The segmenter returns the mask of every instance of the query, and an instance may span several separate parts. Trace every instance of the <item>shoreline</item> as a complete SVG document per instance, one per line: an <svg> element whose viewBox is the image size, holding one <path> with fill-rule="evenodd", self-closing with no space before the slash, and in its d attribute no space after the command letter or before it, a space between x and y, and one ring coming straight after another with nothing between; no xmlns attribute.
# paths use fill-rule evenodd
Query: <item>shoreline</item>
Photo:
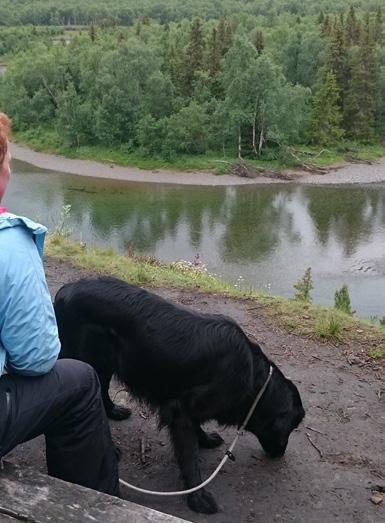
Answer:
<svg viewBox="0 0 385 523"><path fill-rule="evenodd" d="M371 164L361 163L346 164L341 167L331 168L327 174L310 174L303 171L284 171L291 174L293 179L287 180L262 176L255 178L245 178L234 175L217 175L211 172L199 171L184 172L180 171L171 171L162 169L156 170L146 170L135 167L126 167L89 160L77 159L70 159L62 156L49 153L37 152L25 146L12 142L11 147L12 158L28 163L38 168L75 175L134 182L212 186L226 186L266 184L279 184L297 183L311 185L341 185L378 183L385 182L385 157Z"/></svg>

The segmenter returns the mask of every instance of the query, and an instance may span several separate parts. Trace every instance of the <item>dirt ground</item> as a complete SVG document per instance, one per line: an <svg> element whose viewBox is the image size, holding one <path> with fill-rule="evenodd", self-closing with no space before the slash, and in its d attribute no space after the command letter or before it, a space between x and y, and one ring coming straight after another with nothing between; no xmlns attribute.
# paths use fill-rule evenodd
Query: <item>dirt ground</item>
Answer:
<svg viewBox="0 0 385 523"><path fill-rule="evenodd" d="M236 462L229 462L208 488L215 496L220 506L220 513L209 516L195 513L189 510L183 497L163 498L141 495L123 488L122 493L125 499L195 522L225 523L284 522L313 523L317 522L378 523L385 520L385 380L380 367L360 365L358 357L355 364L351 365L340 348L285 333L277 328L251 302L176 290L163 289L155 291L163 296L201 311L224 313L233 317L246 331L260 342L265 351L298 386L306 411L306 417L302 425L291 436L286 454L281 460L272 461L265 457L256 438L246 433L238 443L234 451ZM158 432L155 420L144 407L136 404L122 391L115 387L117 402L130 404L135 412L128 421L111 423L113 436L123 453L120 465L120 477L144 488L158 490L177 490L183 488L165 430ZM11 461L45 470L43 440L39 438L17 448L8 457ZM77 278L81 272L68 265L47 259L47 276L52 295L63 283ZM202 478L208 477L222 458L226 446L217 449L201 451ZM235 434L235 429L218 429L228 445Z"/></svg>

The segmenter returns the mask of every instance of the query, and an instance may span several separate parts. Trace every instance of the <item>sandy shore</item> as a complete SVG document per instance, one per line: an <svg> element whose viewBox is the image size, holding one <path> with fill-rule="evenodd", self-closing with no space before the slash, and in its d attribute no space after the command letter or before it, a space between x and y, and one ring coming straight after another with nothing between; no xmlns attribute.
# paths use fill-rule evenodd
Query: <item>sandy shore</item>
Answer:
<svg viewBox="0 0 385 523"><path fill-rule="evenodd" d="M211 186L286 183L299 182L305 184L356 184L385 182L385 157L372 165L364 164L348 164L337 169L332 169L327 175L314 175L295 171L293 180L274 179L261 176L254 179L243 178L232 175L218 175L208 172L188 172L161 170L145 170L135 167L123 167L94 161L70 159L58 155L36 152L26 147L13 143L11 147L12 157L43 169L78 175L120 180L189 185L204 185Z"/></svg>

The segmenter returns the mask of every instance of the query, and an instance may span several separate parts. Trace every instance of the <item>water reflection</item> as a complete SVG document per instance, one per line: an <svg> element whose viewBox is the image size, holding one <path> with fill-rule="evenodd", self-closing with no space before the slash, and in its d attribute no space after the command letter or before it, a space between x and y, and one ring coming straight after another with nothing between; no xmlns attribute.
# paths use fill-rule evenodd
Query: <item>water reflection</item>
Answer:
<svg viewBox="0 0 385 523"><path fill-rule="evenodd" d="M61 209L64 204L72 205L70 225L75 239L112 247L123 253L132 247L137 254L150 254L166 261L178 259L192 260L197 253L210 270L236 282L241 275L247 288L271 288L271 292L288 296L293 294L293 284L311 265L315 284L314 301L327 304L332 304L335 290L345 282L349 285L354 308L363 316L385 314L382 298L385 287L385 244L383 240L385 227L385 186L324 187L294 186L193 187L108 181L40 171L20 162L13 162L14 174L6 202L12 210L39 219L52 228L58 223Z"/></svg>
<svg viewBox="0 0 385 523"><path fill-rule="evenodd" d="M376 189L371 190L353 186L348 189L336 188L328 188L326 199L324 194L317 194L317 190L308 187L304 190L304 194L308 199L309 203L308 208L316 228L319 240L326 246L331 236L336 236L339 242L344 248L345 256L351 256L362 239L371 234L379 223L383 224L384 192Z"/></svg>

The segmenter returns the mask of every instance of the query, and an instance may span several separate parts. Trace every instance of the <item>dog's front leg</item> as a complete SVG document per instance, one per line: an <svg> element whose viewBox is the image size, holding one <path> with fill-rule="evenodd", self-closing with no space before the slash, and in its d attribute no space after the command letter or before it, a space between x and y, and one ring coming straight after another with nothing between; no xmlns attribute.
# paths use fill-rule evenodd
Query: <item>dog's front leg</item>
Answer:
<svg viewBox="0 0 385 523"><path fill-rule="evenodd" d="M191 488L202 482L199 466L198 441L198 436L195 424L183 411L183 407L176 402L161 411L161 417L166 425L168 426L175 453L186 487ZM209 492L203 488L193 493L188 495L188 504L191 509L197 512L209 514L217 512L218 508L215 499Z"/></svg>

